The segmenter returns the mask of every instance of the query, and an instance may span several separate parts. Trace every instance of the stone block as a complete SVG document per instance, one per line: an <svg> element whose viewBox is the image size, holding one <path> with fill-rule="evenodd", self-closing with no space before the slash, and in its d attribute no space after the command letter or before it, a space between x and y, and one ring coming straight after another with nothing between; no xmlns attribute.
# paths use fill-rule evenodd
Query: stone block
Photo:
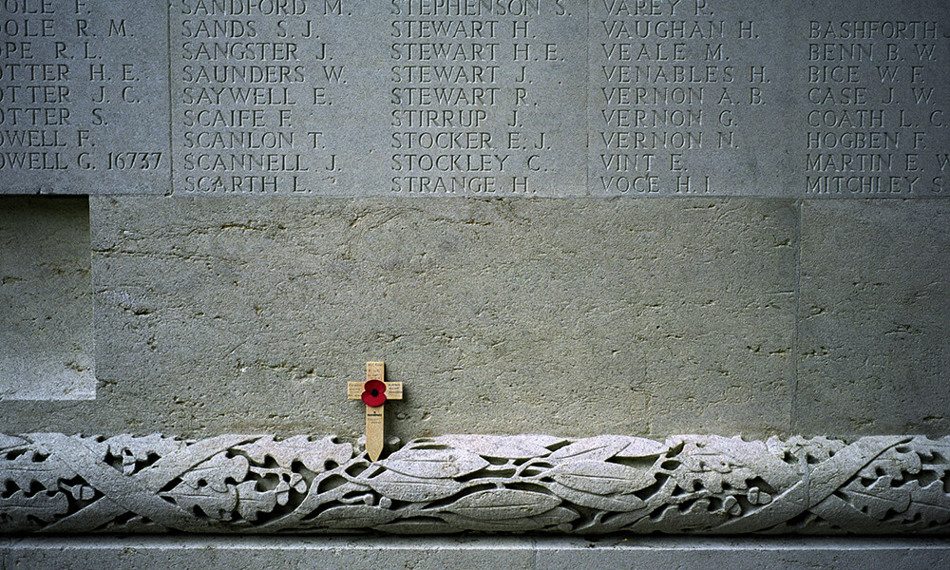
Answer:
<svg viewBox="0 0 950 570"><path fill-rule="evenodd" d="M405 439L445 433L554 433L560 435L707 433L759 435L787 432L791 398L796 211L790 202L745 199L648 201L515 201L286 200L155 198L93 198L92 203L99 400L81 416L45 409L41 418L31 408L12 412L6 431L162 432L207 436L222 432L335 433L354 439L363 432L363 404L346 400L346 381L361 380L366 360L385 360L389 381L405 382L405 399L386 407L390 433Z"/></svg>
<svg viewBox="0 0 950 570"><path fill-rule="evenodd" d="M0 196L0 402L15 400L81 400L94 398L96 393L93 356L93 315L88 202L86 198L60 197L22 197Z"/></svg>
<svg viewBox="0 0 950 570"><path fill-rule="evenodd" d="M860 202L807 202L803 205L801 245L801 286L799 308L799 373L793 429L803 433L834 433L840 435L883 433L945 434L950 428L950 392L946 386L950 368L950 267L947 263L947 252L950 248L950 208L941 201L928 201Z"/></svg>
<svg viewBox="0 0 950 570"><path fill-rule="evenodd" d="M940 568L950 564L950 543L939 539L877 539L699 538L617 537L595 540L536 537L461 536L434 538L413 537L325 538L285 537L132 537L32 538L0 539L0 562L9 567L99 569L106 567L117 569L226 568L268 569L276 567L354 570L401 566L422 570L448 568L477 568L506 570L511 568L544 569L686 568L713 565L739 569L785 570L790 569L857 569L887 567L908 570Z"/></svg>
<svg viewBox="0 0 950 570"><path fill-rule="evenodd" d="M692 538L688 540L663 537L617 537L598 541L538 539L535 567L539 569L582 568L612 569L617 568L693 568L713 566L741 570L821 569L826 570L880 568L898 568L902 570L925 569L946 565L950 559L950 546L942 539L905 540L854 538L830 539L760 538Z"/></svg>

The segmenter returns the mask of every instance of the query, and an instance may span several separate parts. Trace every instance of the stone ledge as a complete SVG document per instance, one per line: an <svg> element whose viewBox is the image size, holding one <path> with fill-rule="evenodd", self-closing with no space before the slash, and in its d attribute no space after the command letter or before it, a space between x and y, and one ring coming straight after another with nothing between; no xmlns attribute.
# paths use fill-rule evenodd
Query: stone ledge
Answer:
<svg viewBox="0 0 950 570"><path fill-rule="evenodd" d="M376 532L431 535L464 532L539 532L588 535L616 533L776 534L948 534L950 520L950 437L934 440L920 436L865 436L851 443L824 438L754 441L714 436L676 435L663 442L629 436L607 435L575 440L543 435L450 435L414 440L374 463L353 444L305 436L283 439L262 435L225 435L196 441L158 435L101 437L42 433L0 437L0 522L7 533L148 533L173 531L238 534Z"/></svg>
<svg viewBox="0 0 950 570"><path fill-rule="evenodd" d="M868 568L927 569L950 566L950 539L919 538L795 538L745 537L741 538L657 537L607 537L594 541L568 537L533 536L377 537L321 537L123 536L0 538L0 567L93 569L208 568L303 568L342 569L410 567L420 570L431 568L531 569L594 568L677 568L726 567L737 570L746 568L786 570L795 568L822 569Z"/></svg>

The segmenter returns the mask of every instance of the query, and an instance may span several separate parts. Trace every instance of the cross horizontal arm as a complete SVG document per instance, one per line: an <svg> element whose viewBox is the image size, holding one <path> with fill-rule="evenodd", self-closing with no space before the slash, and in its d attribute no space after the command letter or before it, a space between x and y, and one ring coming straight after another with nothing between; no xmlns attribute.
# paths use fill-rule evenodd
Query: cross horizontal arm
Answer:
<svg viewBox="0 0 950 570"><path fill-rule="evenodd" d="M403 398L403 382L385 382L386 388L386 392L387 399L391 399L400 400Z"/></svg>

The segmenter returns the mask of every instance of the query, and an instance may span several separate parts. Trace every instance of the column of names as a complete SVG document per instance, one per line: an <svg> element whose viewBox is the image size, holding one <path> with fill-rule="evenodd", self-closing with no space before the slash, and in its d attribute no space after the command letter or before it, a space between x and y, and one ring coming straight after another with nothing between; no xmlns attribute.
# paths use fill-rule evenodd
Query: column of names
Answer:
<svg viewBox="0 0 950 570"><path fill-rule="evenodd" d="M173 87L172 127L175 150L174 191L179 194L289 194L332 193L338 187L343 169L355 166L340 157L336 149L345 136L344 125L333 119L333 106L345 99L348 69L340 43L329 38L345 34L349 13L343 0L242 1L180 0L172 3Z"/></svg>
<svg viewBox="0 0 950 570"><path fill-rule="evenodd" d="M761 8L729 0L653 0L645 2L618 0L599 0L593 4L590 22L590 97L588 113L591 194L597 196L625 196L782 193L788 160L781 153L782 139L776 130L791 107L782 97L784 78L770 57L772 49L782 54L783 30L763 23Z"/></svg>
<svg viewBox="0 0 950 570"><path fill-rule="evenodd" d="M908 19L902 14L892 14L893 18L868 18L859 11L856 18L843 20L830 14L810 20L801 27L807 41L807 84L803 94L808 106L803 113L805 124L803 167L803 193L805 197L898 197L947 195L950 190L950 99L945 88L950 78L950 30L937 14L921 14L918 19Z"/></svg>
<svg viewBox="0 0 950 570"><path fill-rule="evenodd" d="M0 168L5 192L42 193L165 192L169 183L168 97L166 23L165 8L161 5L138 8L117 0L12 0L0 2Z"/></svg>
<svg viewBox="0 0 950 570"><path fill-rule="evenodd" d="M481 195L502 196L584 192L584 156L577 151L584 145L583 38L565 32L583 32L585 11L571 12L565 2L554 0L524 0L497 2L434 2L415 0L396 0L391 5L391 40L388 99L391 119L390 192L397 195Z"/></svg>

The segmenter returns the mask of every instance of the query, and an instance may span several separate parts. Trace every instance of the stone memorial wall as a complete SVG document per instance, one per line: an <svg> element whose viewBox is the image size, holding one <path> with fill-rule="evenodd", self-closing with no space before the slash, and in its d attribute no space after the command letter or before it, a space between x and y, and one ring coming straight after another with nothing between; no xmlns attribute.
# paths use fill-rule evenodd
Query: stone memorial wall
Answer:
<svg viewBox="0 0 950 570"><path fill-rule="evenodd" d="M950 519L950 391L950 200L950 19L945 2L667 0L0 0L0 435L0 531L332 532L371 529L402 533L479 531L779 533L946 533ZM363 450L364 404L346 400L366 361L386 361L386 380L403 385L403 398L386 405L387 450L377 463Z"/></svg>

